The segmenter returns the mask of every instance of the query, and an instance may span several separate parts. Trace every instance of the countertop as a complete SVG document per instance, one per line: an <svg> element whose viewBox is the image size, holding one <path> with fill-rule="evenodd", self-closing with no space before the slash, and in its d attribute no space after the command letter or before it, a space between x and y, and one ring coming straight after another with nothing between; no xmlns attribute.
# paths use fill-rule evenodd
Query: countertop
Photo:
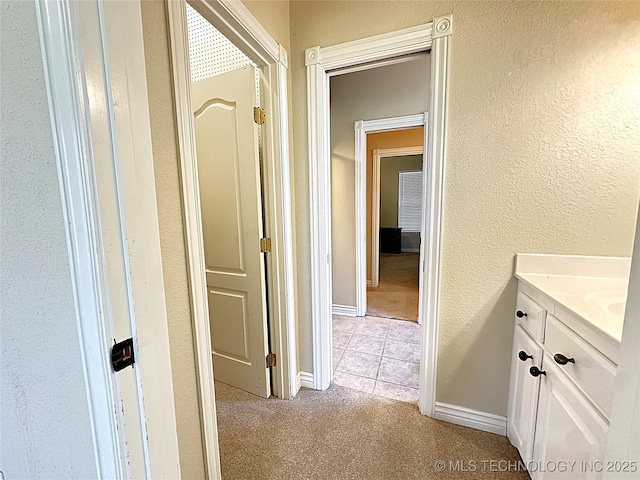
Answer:
<svg viewBox="0 0 640 480"><path fill-rule="evenodd" d="M631 260L625 257L599 257L556 255L517 254L515 277L569 311L589 328L594 329L612 343L619 345L622 335ZM557 316L556 312L549 312Z"/></svg>

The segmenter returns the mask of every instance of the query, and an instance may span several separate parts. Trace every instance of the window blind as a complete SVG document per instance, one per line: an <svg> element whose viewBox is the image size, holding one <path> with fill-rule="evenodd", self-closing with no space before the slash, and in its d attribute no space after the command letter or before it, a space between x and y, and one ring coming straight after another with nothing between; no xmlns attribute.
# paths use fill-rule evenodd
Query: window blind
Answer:
<svg viewBox="0 0 640 480"><path fill-rule="evenodd" d="M398 207L398 228L402 228L402 232L420 232L422 220L422 188L423 176L422 171L404 171L399 173L399 186L398 190L399 194Z"/></svg>

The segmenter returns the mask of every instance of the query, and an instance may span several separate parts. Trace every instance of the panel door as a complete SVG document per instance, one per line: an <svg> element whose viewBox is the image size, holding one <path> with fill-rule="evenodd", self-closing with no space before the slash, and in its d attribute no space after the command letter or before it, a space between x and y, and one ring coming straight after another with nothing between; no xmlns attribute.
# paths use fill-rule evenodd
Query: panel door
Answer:
<svg viewBox="0 0 640 480"><path fill-rule="evenodd" d="M264 254L260 252L260 239L263 233L261 185L258 139L258 126L252 118L256 97L255 67L245 67L197 83L192 86L192 101L195 125L205 264L207 283L214 375L217 380L262 397L270 396L270 381L265 361L268 350L267 335Z"/></svg>

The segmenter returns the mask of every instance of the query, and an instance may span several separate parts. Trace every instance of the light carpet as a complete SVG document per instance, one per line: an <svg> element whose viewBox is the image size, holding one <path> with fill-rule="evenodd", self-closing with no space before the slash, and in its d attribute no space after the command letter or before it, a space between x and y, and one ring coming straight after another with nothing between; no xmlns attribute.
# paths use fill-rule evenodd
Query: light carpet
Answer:
<svg viewBox="0 0 640 480"><path fill-rule="evenodd" d="M373 316L417 321L418 315L419 280L419 253L403 253L401 254L380 254L380 269L379 286L375 288L367 287L367 314Z"/></svg>
<svg viewBox="0 0 640 480"><path fill-rule="evenodd" d="M518 454L505 437L439 421L420 415L414 405L352 390L334 384L325 392L302 389L294 400L262 399L216 381L216 400L222 475L223 479L431 479L528 479L525 471L492 472L490 461L511 461L514 465L519 459ZM436 465L439 460L446 463Z"/></svg>

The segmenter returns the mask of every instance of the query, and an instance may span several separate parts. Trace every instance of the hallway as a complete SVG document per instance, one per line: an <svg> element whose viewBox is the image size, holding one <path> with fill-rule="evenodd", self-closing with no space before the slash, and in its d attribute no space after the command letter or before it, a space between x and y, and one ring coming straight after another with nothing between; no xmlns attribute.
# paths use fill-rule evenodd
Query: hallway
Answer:
<svg viewBox="0 0 640 480"><path fill-rule="evenodd" d="M349 317L333 315L333 351L334 383L341 386L393 399L416 404L418 399L420 348L420 327L417 323L399 320L367 316L363 317Z"/></svg>
<svg viewBox="0 0 640 480"><path fill-rule="evenodd" d="M216 381L216 398L222 477L227 480L290 479L392 479L461 478L461 473L450 467L450 462L468 466L476 461L477 471L465 474L468 478L481 479L503 478L508 479L529 479L524 471L501 472L491 471L488 464L481 462L505 460L514 465L519 459L517 452L505 437L435 420L421 415L414 406L334 385L324 392L302 389L293 401L262 399ZM443 460L446 466L443 472L435 466L438 460Z"/></svg>

